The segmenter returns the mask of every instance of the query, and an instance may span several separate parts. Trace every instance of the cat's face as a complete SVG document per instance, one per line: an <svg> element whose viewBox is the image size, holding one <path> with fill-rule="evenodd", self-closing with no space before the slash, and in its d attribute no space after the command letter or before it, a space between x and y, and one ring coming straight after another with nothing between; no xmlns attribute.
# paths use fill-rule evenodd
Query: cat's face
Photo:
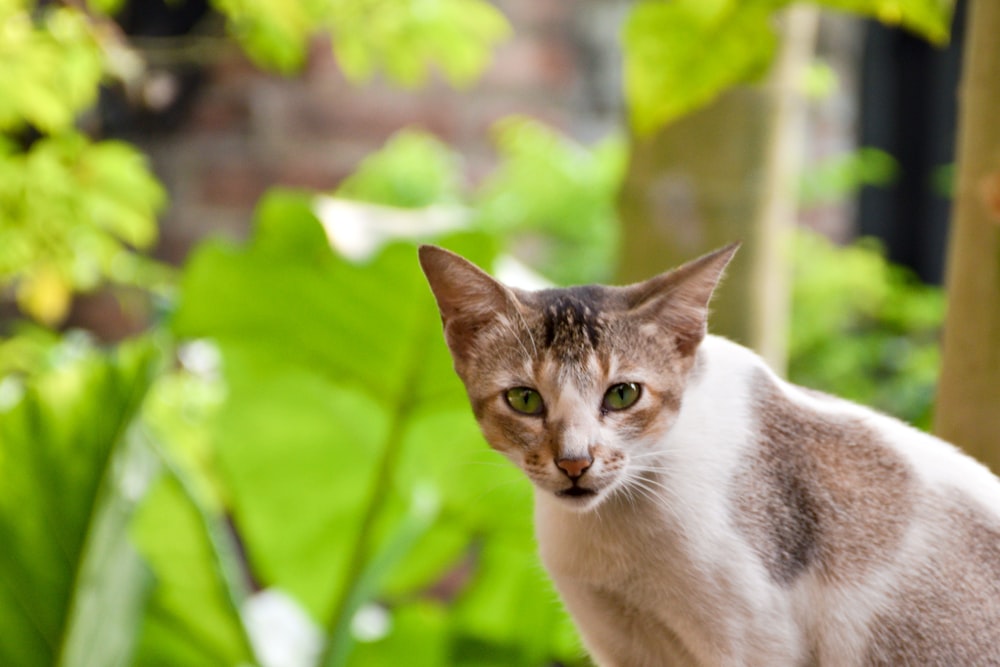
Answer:
<svg viewBox="0 0 1000 667"><path fill-rule="evenodd" d="M680 408L684 388L704 333L707 303L723 269L735 251L735 245L673 271L630 287L591 286L528 292L505 287L463 259L439 248L421 247L421 263L437 299L457 372L464 382L480 427L489 444L519 466L540 491L551 494L569 507L589 511L616 492L642 493L651 491L646 479L659 463L657 453Z"/></svg>

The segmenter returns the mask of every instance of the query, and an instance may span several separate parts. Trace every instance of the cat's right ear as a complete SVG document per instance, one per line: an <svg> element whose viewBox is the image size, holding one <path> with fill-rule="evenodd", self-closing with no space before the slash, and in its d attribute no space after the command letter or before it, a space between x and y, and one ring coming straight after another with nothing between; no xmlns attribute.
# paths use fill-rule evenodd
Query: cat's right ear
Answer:
<svg viewBox="0 0 1000 667"><path fill-rule="evenodd" d="M505 313L516 307L515 298L511 291L472 263L456 254L436 246L422 245L419 249L419 261L437 302L443 323L446 341L456 359L465 359L478 332L493 321L498 314Z"/></svg>

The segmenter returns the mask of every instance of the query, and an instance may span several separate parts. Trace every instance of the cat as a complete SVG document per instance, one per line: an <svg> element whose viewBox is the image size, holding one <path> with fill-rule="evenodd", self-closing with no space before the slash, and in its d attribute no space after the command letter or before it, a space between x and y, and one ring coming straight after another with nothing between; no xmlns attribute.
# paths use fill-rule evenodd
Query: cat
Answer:
<svg viewBox="0 0 1000 667"><path fill-rule="evenodd" d="M418 256L441 313L445 337L486 441L525 472L534 487L536 535L541 558L595 663L601 667L726 666L1000 666L1000 480L953 446L873 410L783 381L751 350L706 332L708 302L737 246L732 245L641 283L623 287L589 286L528 291L506 287L460 256L433 246L421 246Z"/></svg>

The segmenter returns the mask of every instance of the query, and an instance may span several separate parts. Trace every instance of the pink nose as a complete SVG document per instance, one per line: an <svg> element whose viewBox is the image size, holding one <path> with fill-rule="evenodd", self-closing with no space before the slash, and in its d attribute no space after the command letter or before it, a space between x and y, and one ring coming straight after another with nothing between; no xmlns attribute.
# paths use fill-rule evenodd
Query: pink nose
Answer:
<svg viewBox="0 0 1000 667"><path fill-rule="evenodd" d="M578 479L591 466L593 459L589 456L582 458L565 458L557 459L555 463L570 479Z"/></svg>

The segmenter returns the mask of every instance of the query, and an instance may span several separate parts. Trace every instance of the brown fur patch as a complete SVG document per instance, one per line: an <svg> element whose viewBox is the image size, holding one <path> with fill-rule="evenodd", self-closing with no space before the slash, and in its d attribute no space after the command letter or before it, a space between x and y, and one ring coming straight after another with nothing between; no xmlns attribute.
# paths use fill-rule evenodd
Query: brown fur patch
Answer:
<svg viewBox="0 0 1000 667"><path fill-rule="evenodd" d="M852 580L875 564L891 560L894 548L899 544L913 510L913 475L903 460L878 439L877 433L858 420L815 412L786 398L771 378L762 373L753 382L753 390L757 396L758 440L756 448L749 454L733 488L736 524L761 558L773 580L786 585L812 567L829 580Z"/></svg>
<svg viewBox="0 0 1000 667"><path fill-rule="evenodd" d="M934 516L938 535L929 558L918 568L909 572L896 592L890 607L876 617L872 625L873 635L864 664L873 667L912 665L945 667L1000 664L1000 522L962 498L929 497L925 501L923 514Z"/></svg>

